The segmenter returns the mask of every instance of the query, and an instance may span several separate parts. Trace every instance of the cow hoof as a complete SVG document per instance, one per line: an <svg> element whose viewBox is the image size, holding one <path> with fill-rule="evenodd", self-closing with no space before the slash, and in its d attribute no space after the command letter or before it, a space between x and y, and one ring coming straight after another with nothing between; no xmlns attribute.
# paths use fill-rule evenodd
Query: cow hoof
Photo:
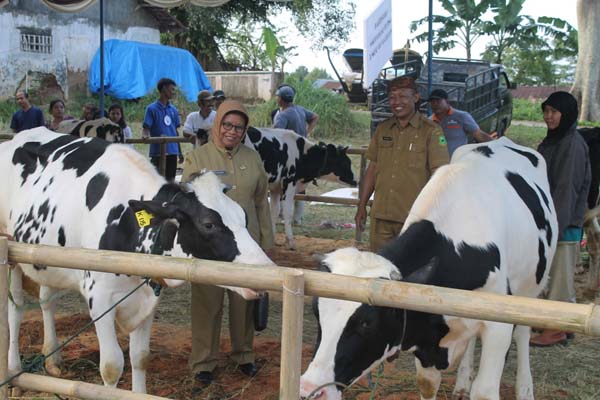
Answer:
<svg viewBox="0 0 600 400"><path fill-rule="evenodd" d="M56 362L51 359L47 359L45 362L45 369L48 374L54 377L61 377L62 375L62 370L61 368L62 362Z"/></svg>
<svg viewBox="0 0 600 400"><path fill-rule="evenodd" d="M454 392L452 395L452 399L455 400L469 400L470 398L470 396L468 392L467 393L464 389L457 392Z"/></svg>

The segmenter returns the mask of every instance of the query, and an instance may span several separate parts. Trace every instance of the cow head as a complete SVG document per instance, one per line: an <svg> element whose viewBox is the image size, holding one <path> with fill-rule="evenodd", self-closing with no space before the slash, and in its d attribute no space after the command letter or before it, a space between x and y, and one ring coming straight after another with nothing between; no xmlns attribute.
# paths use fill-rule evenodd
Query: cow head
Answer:
<svg viewBox="0 0 600 400"><path fill-rule="evenodd" d="M354 178L351 161L347 153L348 147L340 146L336 146L332 144L325 144L321 142L319 146L324 147L326 151L326 156L325 163L322 174L331 176L332 180L334 180L355 187L357 183Z"/></svg>
<svg viewBox="0 0 600 400"><path fill-rule="evenodd" d="M411 345L405 341L410 333L406 311L392 308L372 306L355 302L325 298L317 298L312 306L318 321L318 335L314 357L305 373L301 377L300 394L305 398L312 394L314 398L322 400L341 399L342 385L348 386L365 375L381 362L401 349L407 350ZM378 278L400 280L409 282L422 283L429 280L436 263L429 263L403 280L396 266L385 258L370 252L361 252L353 247L334 251L326 256L322 263L325 269L333 273L366 278Z"/></svg>
<svg viewBox="0 0 600 400"><path fill-rule="evenodd" d="M242 208L234 201L224 194L225 185L212 173L206 173L183 185L166 184L152 200L146 201L130 200L129 204L134 212L144 210L153 215L150 226L145 229L160 232L151 240L157 253L183 257L193 257L205 259L249 264L272 265L272 262L250 235L246 227L246 216Z"/></svg>
<svg viewBox="0 0 600 400"><path fill-rule="evenodd" d="M107 118L102 118L94 120L88 122L92 127L91 131L95 128L96 133L96 137L100 138L112 143L124 143L124 136L121 127L113 122ZM92 136L87 133L86 131L86 136Z"/></svg>

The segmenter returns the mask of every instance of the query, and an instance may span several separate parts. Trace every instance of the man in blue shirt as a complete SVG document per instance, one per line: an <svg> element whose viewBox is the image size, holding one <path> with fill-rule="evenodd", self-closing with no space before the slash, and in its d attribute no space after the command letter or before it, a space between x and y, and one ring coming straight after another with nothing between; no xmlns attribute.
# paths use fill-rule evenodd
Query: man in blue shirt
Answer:
<svg viewBox="0 0 600 400"><path fill-rule="evenodd" d="M17 133L21 131L41 126L44 126L44 119L42 110L34 106L30 103L28 94L24 91L18 91L16 94L16 102L20 108L20 109L13 114L10 126L14 133Z"/></svg>
<svg viewBox="0 0 600 400"><path fill-rule="evenodd" d="M293 103L295 95L295 91L291 86L283 85L278 88L276 93L279 110L272 116L274 123L274 128L288 129L293 131L299 135L306 138L311 134L319 119L319 115ZM295 200L293 221L295 225L300 225L304 212L304 202ZM300 194L305 194L305 191L301 191Z"/></svg>
<svg viewBox="0 0 600 400"><path fill-rule="evenodd" d="M143 126L143 137L177 137L178 133L177 129L181 126L177 108L170 101L175 95L176 82L168 78L161 78L156 85L160 95L159 99L146 108ZM179 143L168 143L166 151L166 163L165 178L171 182L175 179L178 157L180 163L183 163L183 156ZM151 161L158 169L160 158L160 144L150 144L150 155Z"/></svg>
<svg viewBox="0 0 600 400"><path fill-rule="evenodd" d="M317 125L319 118L317 114L293 103L295 95L295 90L290 86L284 85L279 87L276 93L279 110L274 117L274 128L289 129L306 138L311 134L313 129Z"/></svg>
<svg viewBox="0 0 600 400"><path fill-rule="evenodd" d="M445 137L450 157L457 148L468 143L471 136L477 143L493 140L492 136L482 131L471 115L467 112L454 109L448 102L448 93L441 89L436 89L431 92L428 100L430 103L433 114L431 119L441 125Z"/></svg>

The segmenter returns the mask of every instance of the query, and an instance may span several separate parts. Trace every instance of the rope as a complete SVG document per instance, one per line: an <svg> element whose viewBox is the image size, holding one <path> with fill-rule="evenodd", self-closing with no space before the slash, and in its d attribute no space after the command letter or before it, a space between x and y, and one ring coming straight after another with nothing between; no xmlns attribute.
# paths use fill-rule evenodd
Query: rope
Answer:
<svg viewBox="0 0 600 400"><path fill-rule="evenodd" d="M0 388L8 384L14 379L20 376L24 373L32 373L40 371L44 369L43 365L46 359L47 359L57 352L64 348L69 343L95 323L115 308L129 297L142 286L149 283L152 280L149 278L144 278L142 282L104 312L99 316L82 327L73 335L66 340L59 346L47 355L40 355L33 358L28 366L23 366L23 370L0 383Z"/></svg>

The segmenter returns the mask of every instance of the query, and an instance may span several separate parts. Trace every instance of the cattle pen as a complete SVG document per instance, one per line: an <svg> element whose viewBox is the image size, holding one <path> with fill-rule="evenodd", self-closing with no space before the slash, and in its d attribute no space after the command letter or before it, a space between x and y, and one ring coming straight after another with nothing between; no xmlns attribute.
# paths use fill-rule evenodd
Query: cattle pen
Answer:
<svg viewBox="0 0 600 400"><path fill-rule="evenodd" d="M253 266L196 259L185 259L110 251L23 244L0 238L0 382L7 380L8 325L7 316L8 293L7 270L10 263L27 263L77 269L84 265L91 270L105 272L185 280L199 283L249 287L283 292L282 336L280 386L280 399L299 399L300 355L302 343L302 309L305 295L334 298L390 307L398 307L417 311L563 330L600 337L600 305L564 303L553 301L468 291L378 279L359 278L306 270L273 266ZM84 399L161 399L162 397L129 392L124 390L26 373L14 378L12 385L25 389L59 394ZM0 389L0 400L7 400L7 388L3 385Z"/></svg>

